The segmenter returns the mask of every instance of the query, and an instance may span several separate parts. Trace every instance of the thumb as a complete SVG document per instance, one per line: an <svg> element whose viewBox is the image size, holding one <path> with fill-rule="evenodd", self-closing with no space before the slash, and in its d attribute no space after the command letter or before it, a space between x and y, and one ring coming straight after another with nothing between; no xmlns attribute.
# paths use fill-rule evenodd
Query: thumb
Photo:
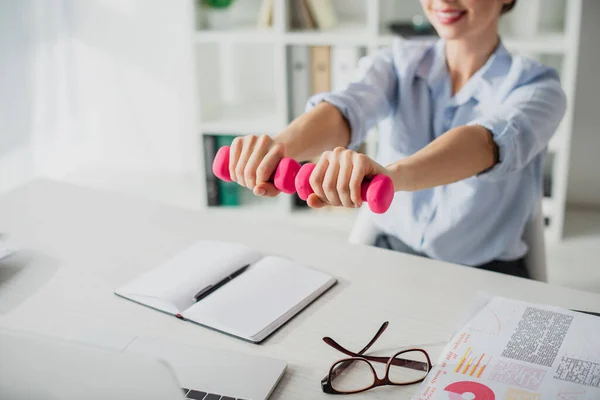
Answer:
<svg viewBox="0 0 600 400"><path fill-rule="evenodd" d="M315 193L311 193L313 194L310 194L307 200L307 203L310 207L315 208L321 208L326 206L327 204L320 199Z"/></svg>
<svg viewBox="0 0 600 400"><path fill-rule="evenodd" d="M273 197L277 196L280 192L273 184L267 182L263 182L256 185L253 191L254 194L258 196L269 197Z"/></svg>

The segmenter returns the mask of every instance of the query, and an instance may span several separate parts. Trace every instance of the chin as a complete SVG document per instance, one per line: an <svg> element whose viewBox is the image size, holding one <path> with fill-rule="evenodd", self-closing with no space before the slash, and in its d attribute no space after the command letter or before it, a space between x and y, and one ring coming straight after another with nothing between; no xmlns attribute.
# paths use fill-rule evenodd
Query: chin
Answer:
<svg viewBox="0 0 600 400"><path fill-rule="evenodd" d="M436 27L436 30L440 38L444 39L445 40L454 40L463 38L466 34L461 30L445 27Z"/></svg>

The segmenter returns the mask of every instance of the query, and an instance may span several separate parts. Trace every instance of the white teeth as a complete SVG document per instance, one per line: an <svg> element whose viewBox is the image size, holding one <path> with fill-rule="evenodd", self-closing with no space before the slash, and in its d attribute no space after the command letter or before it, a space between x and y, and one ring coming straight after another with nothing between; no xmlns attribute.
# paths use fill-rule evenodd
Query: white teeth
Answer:
<svg viewBox="0 0 600 400"><path fill-rule="evenodd" d="M438 11L437 13L440 17L445 18L455 18L461 15L461 12L459 11L445 12L447 11Z"/></svg>

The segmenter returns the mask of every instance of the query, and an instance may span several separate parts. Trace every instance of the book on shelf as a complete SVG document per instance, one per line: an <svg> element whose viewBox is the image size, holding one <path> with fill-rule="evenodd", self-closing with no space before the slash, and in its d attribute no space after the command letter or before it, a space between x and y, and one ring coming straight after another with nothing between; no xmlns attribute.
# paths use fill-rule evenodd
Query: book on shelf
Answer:
<svg viewBox="0 0 600 400"><path fill-rule="evenodd" d="M291 46L288 50L288 79L289 91L288 112L290 121L304 113L307 101L311 95L310 88L310 54L308 46Z"/></svg>
<svg viewBox="0 0 600 400"><path fill-rule="evenodd" d="M212 172L212 166L217 150L222 146L231 144L232 137L217 135L203 135L203 144L206 190L207 202L208 206L231 205L238 205L237 194L237 188L234 182L225 182L218 179Z"/></svg>
<svg viewBox="0 0 600 400"><path fill-rule="evenodd" d="M289 21L292 29L329 29L335 27L338 23L334 7L331 0L290 0L288 7Z"/></svg>
<svg viewBox="0 0 600 400"><path fill-rule="evenodd" d="M310 49L310 64L311 86L311 94L315 94L331 91L331 48L328 46L312 46Z"/></svg>
<svg viewBox="0 0 600 400"><path fill-rule="evenodd" d="M240 206L240 200L238 191L239 185L235 182L228 182L218 179L218 204L221 206ZM218 149L224 146L230 146L235 137L230 135L216 135L216 148ZM212 175L212 168L211 173Z"/></svg>
<svg viewBox="0 0 600 400"><path fill-rule="evenodd" d="M270 28L273 24L273 16L274 0L262 0L261 6L259 12L257 27L260 28Z"/></svg>
<svg viewBox="0 0 600 400"><path fill-rule="evenodd" d="M331 90L338 90L347 86L352 80L355 74L361 54L359 48L355 46L333 46L331 49Z"/></svg>
<svg viewBox="0 0 600 400"><path fill-rule="evenodd" d="M317 26L308 6L307 0L294 0L290 1L288 10L290 15L290 20L291 28L296 29L315 29Z"/></svg>
<svg viewBox="0 0 600 400"><path fill-rule="evenodd" d="M206 188L207 202L208 206L215 206L219 205L219 187L218 178L212 173L212 166L217 149L215 136L211 135L203 135L203 141L204 159L206 182Z"/></svg>
<svg viewBox="0 0 600 400"><path fill-rule="evenodd" d="M316 26L320 29L327 29L334 28L338 23L335 11L331 0L306 0L311 13L316 23Z"/></svg>

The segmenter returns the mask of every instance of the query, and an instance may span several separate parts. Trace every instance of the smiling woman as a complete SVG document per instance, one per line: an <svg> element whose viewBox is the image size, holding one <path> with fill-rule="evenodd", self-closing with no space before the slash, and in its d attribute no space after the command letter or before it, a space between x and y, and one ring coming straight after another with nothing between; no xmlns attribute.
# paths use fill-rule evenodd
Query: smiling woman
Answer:
<svg viewBox="0 0 600 400"><path fill-rule="evenodd" d="M501 15L514 8L515 0L420 0L424 13L441 38L435 44L398 41L391 46L363 59L357 76L348 87L313 96L308 102L307 111L275 137L243 137L232 144L229 165L232 179L261 196L274 196L280 192L267 180L283 157L305 160L322 154L310 176L310 185L314 192L307 199L308 205L315 208L330 206L355 208L362 206L361 183L381 174L390 177L396 194L387 213L371 216L372 222L384 234L374 243L380 246L442 260L522 276L529 276L523 261L528 249L522 239L524 227L533 214L541 195L542 169L545 149L565 113L565 98L556 70L533 60L509 53L499 37L498 26ZM379 128L379 147L376 161L355 151L375 125L383 121Z"/></svg>

